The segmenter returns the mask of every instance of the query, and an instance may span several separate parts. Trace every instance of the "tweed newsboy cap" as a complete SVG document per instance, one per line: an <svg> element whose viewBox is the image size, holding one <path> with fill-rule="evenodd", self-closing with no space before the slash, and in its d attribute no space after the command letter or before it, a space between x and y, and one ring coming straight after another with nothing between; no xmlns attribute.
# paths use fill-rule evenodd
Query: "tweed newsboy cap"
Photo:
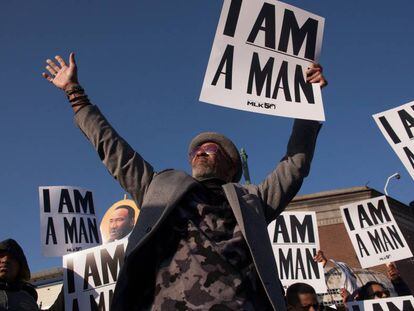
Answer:
<svg viewBox="0 0 414 311"><path fill-rule="evenodd" d="M232 141L223 135L215 132L203 132L194 137L190 143L188 150L188 155L196 147L201 145L207 142L213 142L219 145L229 157L232 161L236 169L235 175L232 181L234 182L238 182L242 175L242 165L240 155L237 148Z"/></svg>

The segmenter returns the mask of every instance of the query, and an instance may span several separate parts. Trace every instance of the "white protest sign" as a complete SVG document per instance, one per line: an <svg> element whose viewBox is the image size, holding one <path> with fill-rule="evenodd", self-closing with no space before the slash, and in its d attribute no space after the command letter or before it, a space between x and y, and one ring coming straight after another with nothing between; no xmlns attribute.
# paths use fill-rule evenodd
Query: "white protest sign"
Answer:
<svg viewBox="0 0 414 311"><path fill-rule="evenodd" d="M292 283L303 282L308 284L315 288L317 293L325 293L327 290L324 272L322 264L315 262L313 259L319 249L319 238L315 212L284 212L276 218L276 220L269 224L268 230L276 262L280 280L285 288L289 287Z"/></svg>
<svg viewBox="0 0 414 311"><path fill-rule="evenodd" d="M347 304L347 309L353 311L410 311L414 310L414 296L400 296L402 297L397 297L377 299L365 300L361 301L349 302Z"/></svg>
<svg viewBox="0 0 414 311"><path fill-rule="evenodd" d="M340 207L344 223L362 268L366 268L399 260L412 257L412 254L390 210L387 200L385 196L374 198L354 203Z"/></svg>
<svg viewBox="0 0 414 311"><path fill-rule="evenodd" d="M311 62L318 60L321 49L324 25L324 18L318 16L279 1L249 0L225 0L223 6L201 92L200 101L221 106L242 110L272 115L324 121L324 113L320 86L306 83L305 73Z"/></svg>
<svg viewBox="0 0 414 311"><path fill-rule="evenodd" d="M64 292L65 310L80 310L84 311L103 310L110 310L111 303L117 279L123 262L128 239L124 239L71 254L63 256L64 278Z"/></svg>
<svg viewBox="0 0 414 311"><path fill-rule="evenodd" d="M414 126L414 102L411 102L404 105L373 115L376 122L382 133L400 159L411 176L414 180L414 134L413 130Z"/></svg>
<svg viewBox="0 0 414 311"><path fill-rule="evenodd" d="M69 253L96 246L101 244L101 239L98 225L96 219L92 193L91 191L86 190L73 187L61 186L52 186L50 187L39 187L40 213L42 252L44 256L61 256Z"/></svg>

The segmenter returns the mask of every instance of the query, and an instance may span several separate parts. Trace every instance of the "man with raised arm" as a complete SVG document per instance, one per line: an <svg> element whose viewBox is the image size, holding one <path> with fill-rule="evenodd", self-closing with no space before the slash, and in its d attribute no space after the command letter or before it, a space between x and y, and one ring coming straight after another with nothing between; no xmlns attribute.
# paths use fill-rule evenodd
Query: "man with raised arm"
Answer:
<svg viewBox="0 0 414 311"><path fill-rule="evenodd" d="M74 54L70 53L69 65L58 55L55 61L48 59L46 67L49 73L43 73L44 77L58 88L64 90L75 113L75 121L94 147L102 161L111 174L141 207L140 216L130 236L123 267L120 272L110 310L286 310L284 295L278 276L266 226L281 213L299 190L304 178L308 175L320 124L314 121L295 120L285 157L260 185L244 185L238 184L242 174L241 160L237 148L226 136L213 132L200 133L191 141L188 150L192 176L182 171L168 170L158 172L123 140L105 118L96 106L91 104L83 88L79 85ZM320 65L314 65L307 71L307 80L311 83L319 83L322 88L326 83Z"/></svg>

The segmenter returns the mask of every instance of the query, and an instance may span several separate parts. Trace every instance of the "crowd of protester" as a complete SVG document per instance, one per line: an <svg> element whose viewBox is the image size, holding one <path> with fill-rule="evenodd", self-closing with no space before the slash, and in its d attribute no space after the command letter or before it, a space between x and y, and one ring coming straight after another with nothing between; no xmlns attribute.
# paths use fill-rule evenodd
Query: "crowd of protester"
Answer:
<svg viewBox="0 0 414 311"><path fill-rule="evenodd" d="M242 165L238 149L230 139L218 133L206 132L197 135L190 143L188 153L192 176L177 170L169 170L159 173L122 139L105 118L97 107L90 102L83 87L79 84L74 53L70 53L68 66L61 56L55 56L57 63L48 58L44 77L55 86L64 91L73 110L77 124L88 138L111 174L142 208L141 226L135 226L133 239L129 239L125 261L117 280L117 286L112 298L111 310L192 310L194 305L199 310L241 310L233 306L249 306L248 310L281 310L285 309L305 311L343 309L352 301L387 298L391 292L382 283L371 281L357 287L348 264L326 259L322 250L318 251L314 259L328 269L328 263L337 266L350 278L342 285L340 303L326 305L310 284L294 283L285 290L285 297L274 275L266 273L274 271L270 244L265 241L267 230L266 226L281 213L299 190L303 180L309 173L317 136L321 126L319 122L304 120L295 120L286 154L282 160L260 185L247 187L237 184L242 174ZM0 310L38 310L36 290L28 283L30 271L22 249L13 239L0 242ZM410 291L393 263L386 267L396 295L411 295ZM306 71L306 81L323 87L327 85L320 64L312 64ZM56 311L64 310L63 289L49 310ZM113 222L110 240L116 240L127 234ZM116 218L127 218L128 211L119 209ZM165 217L168 206L171 218ZM165 208L162 213L155 212L160 207ZM244 211L258 211L254 213L244 215ZM199 264L202 260L209 261L208 265ZM199 283L201 278L208 280L203 284ZM210 288L205 284L218 283ZM152 208L144 208L144 201ZM253 232L243 236L242 231ZM142 267L136 268L143 263L149 264Z"/></svg>
<svg viewBox="0 0 414 311"><path fill-rule="evenodd" d="M322 303L321 295L317 296L315 289L310 285L303 283L296 283L287 288L286 293L286 302L289 311L299 311L330 310L334 309L341 310L346 310L349 303L353 301L361 301L365 300L387 298L391 297L390 290L383 284L375 280L369 281L356 288L356 278L354 275L354 290L350 293L345 286L340 288L340 292L342 300L341 302L328 306ZM390 281L397 296L403 296L412 295L410 289L401 276L394 262L386 264L387 276ZM329 268L329 263L341 266L341 270L348 269L347 273L352 273L352 270L344 263L338 263L334 260L328 260L320 249L314 259L314 260L321 263L327 272Z"/></svg>
<svg viewBox="0 0 414 311"><path fill-rule="evenodd" d="M28 311L39 310L37 303L38 296L34 286L29 283L30 275L30 270L26 258L22 249L17 242L12 239L8 239L0 242L0 311L7 310L15 310ZM286 303L288 311L342 310L346 310L348 304L353 301L359 301L373 299L378 299L391 297L391 291L384 285L377 281L373 280L367 282L361 286L356 288L353 292L349 292L344 285L340 291L343 302L329 306L322 303L321 295L318 295L315 290L311 285L304 283L295 283L288 287L286 291ZM408 286L404 281L394 263L386 264L387 276L393 286L393 289L397 296L413 295ZM321 263L326 271L330 270L329 266L333 266L338 264L333 260L328 260L320 249L314 258L314 260ZM54 304L48 310L55 311L64 310L63 290L61 291Z"/></svg>

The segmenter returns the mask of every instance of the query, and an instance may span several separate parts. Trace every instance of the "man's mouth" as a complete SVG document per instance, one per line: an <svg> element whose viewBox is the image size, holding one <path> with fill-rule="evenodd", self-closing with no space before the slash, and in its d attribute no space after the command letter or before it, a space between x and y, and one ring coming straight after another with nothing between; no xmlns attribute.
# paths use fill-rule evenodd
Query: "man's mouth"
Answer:
<svg viewBox="0 0 414 311"><path fill-rule="evenodd" d="M196 157L194 161L194 163L206 163L208 162L206 158L204 157Z"/></svg>

